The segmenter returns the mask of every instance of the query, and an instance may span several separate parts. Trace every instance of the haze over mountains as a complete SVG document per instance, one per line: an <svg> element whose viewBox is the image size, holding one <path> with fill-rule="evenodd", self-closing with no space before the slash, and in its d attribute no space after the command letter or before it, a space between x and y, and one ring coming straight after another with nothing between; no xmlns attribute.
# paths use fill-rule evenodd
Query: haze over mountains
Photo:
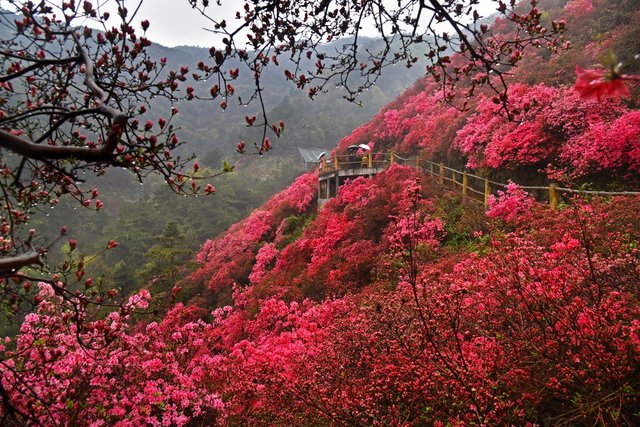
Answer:
<svg viewBox="0 0 640 427"><path fill-rule="evenodd" d="M286 129L281 138L273 141L274 149L262 158L238 155L235 151L236 144L242 139L249 145L258 138L257 132L246 127L244 116L257 114L259 107L256 103L244 108L231 101L225 112L219 106L219 101L179 101L175 105L180 112L172 122L179 129L178 136L188 142L183 149L184 156L196 153L202 168L220 169L224 160L237 165L234 173L216 179L217 195L210 197L178 197L166 188L164 183L152 176L142 185L129 173L113 168L105 177L89 178L99 188L104 207L101 212L85 211L64 200L56 209L36 214L33 219L53 239L62 225L68 226L71 235L83 243L82 250L87 254L99 251L106 241L116 239L121 245L90 267L92 274L127 291L139 288L166 269L173 271L180 262L188 260L208 236L220 233L291 182L301 171L301 159L297 147L332 148L338 140L369 119L423 74L422 67L406 68L399 65L383 75L375 87L363 93L359 99L361 106L345 101L341 90L333 88L313 101L284 78L282 67L268 67L263 76L265 102L270 121L285 121ZM208 49L188 46L168 47L155 44L148 48L152 59L166 58L167 71L185 66L195 71L196 63L209 57ZM175 255L163 258L159 265L153 254L158 255L158 238L175 232L172 242L181 241ZM150 105L149 118L168 117L171 110L166 100L158 99ZM235 83L236 93L248 93L253 89L246 73L242 73ZM189 82L200 93L208 95L211 82ZM374 46L380 43L372 39L361 39L364 44Z"/></svg>

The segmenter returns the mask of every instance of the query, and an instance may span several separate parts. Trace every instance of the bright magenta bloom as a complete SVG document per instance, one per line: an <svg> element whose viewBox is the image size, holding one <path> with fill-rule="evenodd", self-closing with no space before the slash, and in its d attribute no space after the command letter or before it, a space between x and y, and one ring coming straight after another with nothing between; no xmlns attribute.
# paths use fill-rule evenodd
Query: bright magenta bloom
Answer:
<svg viewBox="0 0 640 427"><path fill-rule="evenodd" d="M574 88L579 94L582 99L596 98L598 100L609 97L629 97L630 93L624 82L624 76L618 75L614 73L608 73L605 69L589 70L584 70L577 64L576 69L577 79Z"/></svg>

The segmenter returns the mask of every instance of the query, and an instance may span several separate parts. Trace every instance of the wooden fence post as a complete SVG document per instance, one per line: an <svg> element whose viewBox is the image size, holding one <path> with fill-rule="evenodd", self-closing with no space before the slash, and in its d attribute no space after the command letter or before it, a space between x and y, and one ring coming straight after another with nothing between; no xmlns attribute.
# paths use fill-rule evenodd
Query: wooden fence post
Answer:
<svg viewBox="0 0 640 427"><path fill-rule="evenodd" d="M467 197L468 193L468 175L466 169L463 173L462 187L462 191L463 197Z"/></svg>
<svg viewBox="0 0 640 427"><path fill-rule="evenodd" d="M553 183L549 185L549 203L550 207L552 210L556 210L558 205L558 196L557 185Z"/></svg>
<svg viewBox="0 0 640 427"><path fill-rule="evenodd" d="M394 164L394 154L392 151L390 154L390 165Z"/></svg>
<svg viewBox="0 0 640 427"><path fill-rule="evenodd" d="M373 166L373 162L372 157L373 157L371 152L370 152L367 154L368 158L368 168L372 168Z"/></svg>
<svg viewBox="0 0 640 427"><path fill-rule="evenodd" d="M489 195L490 197L491 191L491 187L488 176L485 179L484 199L484 204L485 208L488 207Z"/></svg>
<svg viewBox="0 0 640 427"><path fill-rule="evenodd" d="M339 162L338 157L336 154L334 157L334 165L335 171L339 171Z"/></svg>
<svg viewBox="0 0 640 427"><path fill-rule="evenodd" d="M444 164L442 163L440 163L439 168L439 180L440 184L444 184L444 172L445 174Z"/></svg>

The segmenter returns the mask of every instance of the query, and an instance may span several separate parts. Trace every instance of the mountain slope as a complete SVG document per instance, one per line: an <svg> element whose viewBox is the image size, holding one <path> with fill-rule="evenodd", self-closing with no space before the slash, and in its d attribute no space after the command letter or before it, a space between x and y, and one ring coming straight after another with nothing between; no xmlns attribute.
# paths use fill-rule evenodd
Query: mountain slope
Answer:
<svg viewBox="0 0 640 427"><path fill-rule="evenodd" d="M195 260L198 268L169 291L179 302L161 318L137 324L126 310L89 325L87 336L95 341L90 349L73 336L75 325L49 301L56 295L43 284L43 304L28 318L16 345L15 366L27 366L29 375L2 385L19 399L20 408L36 408L33 389L50 398L46 411L36 411L41 419L209 425L386 426L637 425L640 404L640 196L588 198L584 194L566 199L556 211L534 200L514 183L490 198L487 208L455 191L449 191L418 168L395 165L373 177L350 180L321 210L317 209L317 173L306 173L229 230L203 244ZM390 151L469 166L492 176L518 176L528 183L560 178L568 184L636 188L640 175L637 87L631 100L582 101L570 88L575 64L592 65L596 56L611 46L637 71L630 52L638 51L638 4L636 1L554 0L539 3L544 12L555 18L570 14L579 24L570 35L575 48L547 58L544 53L514 71L510 92L512 121L497 112L492 93L478 94L469 111L460 112L441 103L438 87L424 79L386 107L372 120L341 140L335 151L341 153L352 143L368 143L376 154ZM147 309L151 297L146 289L132 297L127 307ZM107 330L106 339L89 332Z"/></svg>
<svg viewBox="0 0 640 427"><path fill-rule="evenodd" d="M640 199L621 198L606 202L574 202L574 207L551 213L515 188L491 203L487 216L477 204L443 193L436 183L411 168L397 166L371 179L360 178L345 187L312 221L313 208L297 213L294 207L307 202L290 189L278 204L256 212L220 239L206 244L198 258L203 266L182 288L204 286L223 299L225 286L233 286L233 304L215 311L218 361L212 379L224 396L228 424L324 425L339 421L352 425L428 425L439 422L500 425L588 423L601 417L608 423L634 423L639 394L636 381L640 359L640 302L638 272L640 225L635 214L640 206ZM303 190L312 175L295 184Z"/></svg>
<svg viewBox="0 0 640 427"><path fill-rule="evenodd" d="M639 330L640 297L637 270L640 224L635 216L640 199L629 197L605 201L573 199L570 206L552 214L515 186L492 200L486 214L474 203L448 193L415 169L396 167L371 179L359 178L348 184L318 214L305 196L314 191L315 174L300 177L290 188L219 238L205 243L198 257L201 267L182 284L185 299L198 292L193 302L203 306L231 304L213 313L218 320L224 376L214 377L222 386L229 423L321 425L337 422L356 425L421 425L468 424L472 425L579 424L601 419L604 424L632 424L638 420L632 409L638 404ZM515 177L527 184L555 179L572 186L589 182L603 188L635 189L639 183L640 124L636 110L637 86L631 100L582 101L571 88L575 63L590 67L608 48L621 52L633 72L639 69L629 52L640 51L637 38L638 6L632 2L547 2L549 15L557 17L582 7L570 37L574 48L559 53L538 67L545 53L537 52L515 71L510 88L511 121L501 114L490 93L480 94L467 112L460 112L440 102L439 86L424 79L382 110L376 117L339 142L336 153L343 153L348 145L366 143L377 153L392 151L466 166L500 177Z"/></svg>

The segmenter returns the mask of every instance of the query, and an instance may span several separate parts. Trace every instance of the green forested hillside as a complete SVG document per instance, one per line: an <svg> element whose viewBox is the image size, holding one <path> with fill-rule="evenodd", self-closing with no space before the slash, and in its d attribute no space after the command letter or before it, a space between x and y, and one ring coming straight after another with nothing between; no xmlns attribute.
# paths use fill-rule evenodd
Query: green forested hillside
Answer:
<svg viewBox="0 0 640 427"><path fill-rule="evenodd" d="M224 160L235 166L234 172L215 179L216 195L208 197L179 197L166 188L163 182L151 175L142 185L132 175L120 170L110 170L105 177L90 178L99 191L104 206L100 212L86 210L64 201L54 209L45 211L33 218L53 240L61 226L68 226L70 235L80 241L82 252L89 256L100 251L109 240L117 240L119 247L94 259L88 266L88 272L109 286L114 286L129 291L140 288L165 271L157 264L164 262L155 245L168 228L177 231L184 249L175 262L189 260L208 236L222 232L287 185L304 170L297 147L313 147L331 149L336 141L373 116L379 109L409 86L420 73L417 69L396 68L394 73L387 73L373 89L362 94L360 106L342 99L338 88L312 101L305 94L283 80L272 71L265 76L266 98L269 116L274 120L284 120L286 129L281 138L274 142L275 148L263 157L235 154L235 146L241 139L251 144L258 132L246 127L244 116L258 107L230 105L224 112L213 102L201 101L177 102L179 113L172 119L180 139L188 142L183 149L183 156L197 153L200 166L213 172L221 170ZM158 58L167 57L167 67L193 66L208 53L206 49L190 47L169 48L152 45L152 55ZM159 99L150 108L150 117L168 117L170 108L166 101ZM238 92L250 88L241 81L236 85ZM199 82L200 90L207 91L207 82Z"/></svg>

